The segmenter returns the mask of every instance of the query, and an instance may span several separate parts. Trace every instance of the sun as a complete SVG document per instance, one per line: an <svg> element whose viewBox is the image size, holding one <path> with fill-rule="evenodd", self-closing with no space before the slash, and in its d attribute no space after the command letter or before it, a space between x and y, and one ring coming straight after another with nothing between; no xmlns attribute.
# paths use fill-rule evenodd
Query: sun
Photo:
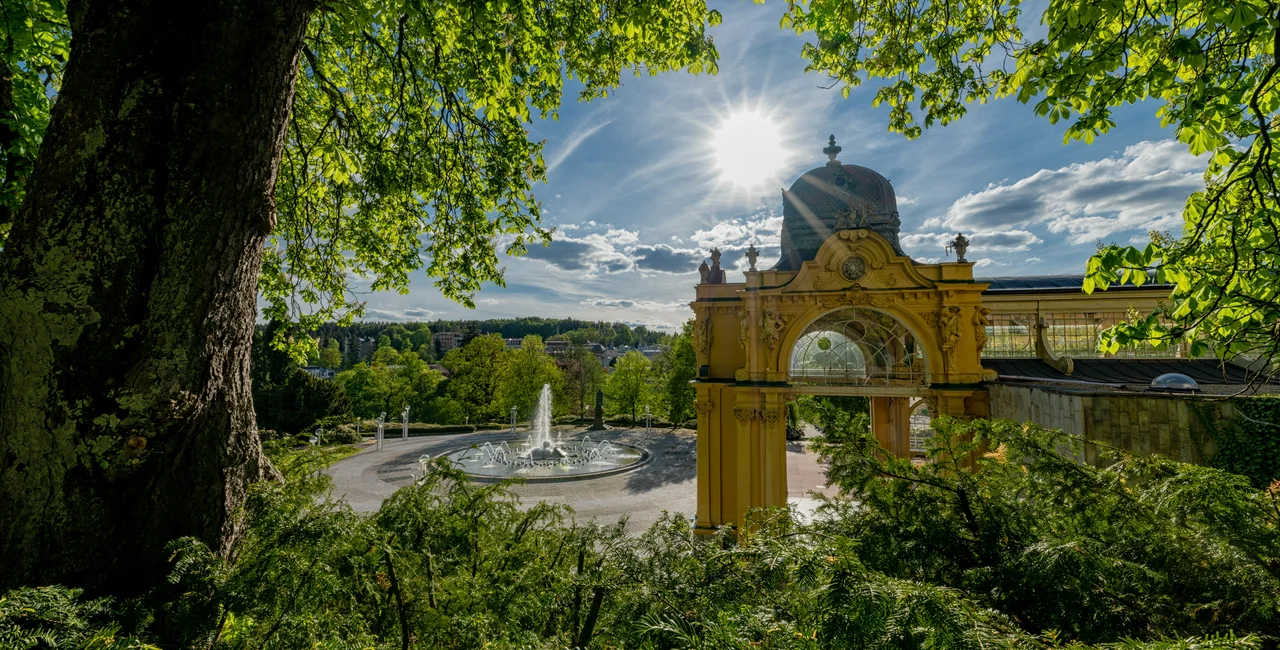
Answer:
<svg viewBox="0 0 1280 650"><path fill-rule="evenodd" d="M745 188L758 187L774 179L785 164L787 155L781 131L777 122L769 116L756 110L738 110L725 116L713 133L712 145L716 162L722 176L725 180Z"/></svg>

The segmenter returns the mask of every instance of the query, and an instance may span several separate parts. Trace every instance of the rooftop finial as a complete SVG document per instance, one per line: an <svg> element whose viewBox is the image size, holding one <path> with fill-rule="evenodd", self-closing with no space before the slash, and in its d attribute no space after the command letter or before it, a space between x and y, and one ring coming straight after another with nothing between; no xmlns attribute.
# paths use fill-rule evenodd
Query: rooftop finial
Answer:
<svg viewBox="0 0 1280 650"><path fill-rule="evenodd" d="M836 144L834 133L829 138L828 146L823 149L823 153L827 154L829 158L828 165L839 165L840 163L836 158L843 148Z"/></svg>

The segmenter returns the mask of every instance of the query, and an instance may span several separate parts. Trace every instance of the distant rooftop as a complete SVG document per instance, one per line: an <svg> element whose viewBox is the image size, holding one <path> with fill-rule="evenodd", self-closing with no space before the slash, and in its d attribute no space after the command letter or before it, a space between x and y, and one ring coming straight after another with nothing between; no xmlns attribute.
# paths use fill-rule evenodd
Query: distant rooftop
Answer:
<svg viewBox="0 0 1280 650"><path fill-rule="evenodd" d="M988 358L982 360L984 366L994 370L1003 378L1022 378L1052 381L1080 381L1107 384L1119 384L1146 388L1154 378L1167 373L1178 373L1186 375L1203 385L1241 385L1249 383L1250 378L1244 368L1215 359L1151 359L1109 358L1099 359L1073 358L1074 369L1069 377L1041 359L1025 359Z"/></svg>
<svg viewBox="0 0 1280 650"><path fill-rule="evenodd" d="M1014 293L1037 292L1082 292L1084 276L1080 275L1041 275L1039 276L1015 276L975 278L975 282L990 283L989 288L983 293L996 293L1005 292ZM1125 290L1133 290L1137 287L1128 284L1124 285L1113 284L1108 291ZM1140 287L1141 289L1160 288L1171 288L1172 285L1158 285L1151 282Z"/></svg>

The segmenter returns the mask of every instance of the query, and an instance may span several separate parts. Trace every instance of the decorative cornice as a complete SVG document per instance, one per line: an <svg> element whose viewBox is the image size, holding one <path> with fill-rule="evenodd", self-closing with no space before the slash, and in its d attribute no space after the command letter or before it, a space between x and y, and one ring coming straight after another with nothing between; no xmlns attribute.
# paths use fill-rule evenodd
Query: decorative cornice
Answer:
<svg viewBox="0 0 1280 650"><path fill-rule="evenodd" d="M760 420L765 422L772 423L779 421L781 417L781 413L777 410L770 409L738 408L734 408L734 414L736 419L742 422L749 422L752 420Z"/></svg>

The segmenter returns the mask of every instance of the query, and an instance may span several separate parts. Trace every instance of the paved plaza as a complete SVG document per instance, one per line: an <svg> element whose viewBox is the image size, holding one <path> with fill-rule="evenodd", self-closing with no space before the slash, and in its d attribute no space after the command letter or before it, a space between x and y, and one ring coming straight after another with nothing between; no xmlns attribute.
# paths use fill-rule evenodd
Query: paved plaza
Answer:
<svg viewBox="0 0 1280 650"><path fill-rule="evenodd" d="M592 439L620 442L646 448L652 456L651 462L631 472L571 481L530 483L513 487L525 507L541 501L571 505L578 519L611 522L626 515L630 532L642 531L658 520L665 511L692 518L696 509L696 433L689 430L661 430L647 434L641 429L617 429L605 432L590 432ZM388 438L379 452L370 441L359 453L335 463L326 471L333 479L336 496L346 500L357 511L372 512L397 489L411 484L419 468L418 460L424 453L435 457L447 452L489 442L524 440L525 434L511 435L503 430L462 434L415 437L406 440ZM800 442L791 442L787 451L789 502L807 513L816 505L810 490L834 496L835 490L826 485L825 473L816 456ZM581 429L565 430L565 435L581 435Z"/></svg>

